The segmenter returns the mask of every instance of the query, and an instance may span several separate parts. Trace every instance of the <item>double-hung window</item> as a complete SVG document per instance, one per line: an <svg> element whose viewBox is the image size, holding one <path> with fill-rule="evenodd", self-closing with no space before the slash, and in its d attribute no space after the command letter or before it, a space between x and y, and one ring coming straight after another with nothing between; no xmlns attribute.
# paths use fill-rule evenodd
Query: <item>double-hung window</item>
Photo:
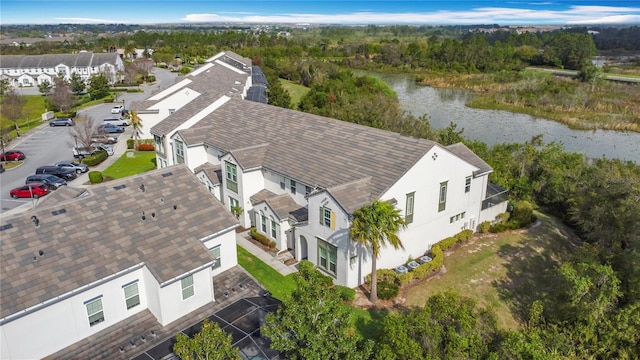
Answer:
<svg viewBox="0 0 640 360"><path fill-rule="evenodd" d="M125 301L127 309L130 309L140 304L140 299L138 285L137 281L123 286L124 295L125 297Z"/></svg>
<svg viewBox="0 0 640 360"><path fill-rule="evenodd" d="M320 207L320 224L324 226L329 227L333 230L335 229L334 217L334 213L329 208L325 207Z"/></svg>
<svg viewBox="0 0 640 360"><path fill-rule="evenodd" d="M262 233L267 234L267 219L265 215L262 211L260 211L261 221L261 229Z"/></svg>
<svg viewBox="0 0 640 360"><path fill-rule="evenodd" d="M234 207L239 206L239 201L233 198L234 197L229 197L229 210L232 211Z"/></svg>
<svg viewBox="0 0 640 360"><path fill-rule="evenodd" d="M441 182L440 185L439 198L438 211L444 211L446 207L447 189L447 183L449 182Z"/></svg>
<svg viewBox="0 0 640 360"><path fill-rule="evenodd" d="M105 320L103 309L102 300L102 296L85 302L89 323L90 326L93 326Z"/></svg>
<svg viewBox="0 0 640 360"><path fill-rule="evenodd" d="M406 201L405 218L405 222L407 225L413 222L414 204L415 196L415 192L413 192L406 195Z"/></svg>
<svg viewBox="0 0 640 360"><path fill-rule="evenodd" d="M194 287L193 274L181 279L182 299L185 300L193 296L194 294Z"/></svg>
<svg viewBox="0 0 640 360"><path fill-rule="evenodd" d="M232 191L233 191L237 193L238 192L237 171L237 166L234 164L227 162L225 162L225 168L227 188Z"/></svg>
<svg viewBox="0 0 640 360"><path fill-rule="evenodd" d="M318 267L335 277L337 273L337 247L334 246L322 240L318 239Z"/></svg>
<svg viewBox="0 0 640 360"><path fill-rule="evenodd" d="M276 239L277 239L277 224L273 217L270 217L271 229L271 238Z"/></svg>
<svg viewBox="0 0 640 360"><path fill-rule="evenodd" d="M296 181L292 180L290 180L290 191L292 194L296 194Z"/></svg>
<svg viewBox="0 0 640 360"><path fill-rule="evenodd" d="M183 142L176 140L175 143L176 149L175 154L176 152L176 163L181 164L185 163L184 162L184 146Z"/></svg>
<svg viewBox="0 0 640 360"><path fill-rule="evenodd" d="M465 193L466 193L470 192L471 184L471 176L469 176L465 178Z"/></svg>
<svg viewBox="0 0 640 360"><path fill-rule="evenodd" d="M209 250L211 255L214 259L212 266L212 269L216 269L220 267L221 265L221 247L222 246L218 245Z"/></svg>

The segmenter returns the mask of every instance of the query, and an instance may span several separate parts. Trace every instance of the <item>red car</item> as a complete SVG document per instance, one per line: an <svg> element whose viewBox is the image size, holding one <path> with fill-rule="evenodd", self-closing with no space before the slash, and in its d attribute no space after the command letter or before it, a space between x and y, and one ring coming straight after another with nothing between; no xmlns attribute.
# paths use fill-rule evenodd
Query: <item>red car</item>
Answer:
<svg viewBox="0 0 640 360"><path fill-rule="evenodd" d="M8 150L0 155L0 161L15 161L22 160L26 159L26 155L21 151L17 150Z"/></svg>
<svg viewBox="0 0 640 360"><path fill-rule="evenodd" d="M10 196L15 199L20 198L38 198L47 195L50 191L48 186L44 184L40 183L31 183L18 188L16 188L10 191Z"/></svg>

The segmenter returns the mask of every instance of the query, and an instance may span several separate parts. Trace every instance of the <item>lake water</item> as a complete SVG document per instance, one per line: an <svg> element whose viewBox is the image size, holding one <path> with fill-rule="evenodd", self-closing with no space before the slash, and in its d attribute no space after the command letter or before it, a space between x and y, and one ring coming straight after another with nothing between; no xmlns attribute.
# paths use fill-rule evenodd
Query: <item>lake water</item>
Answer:
<svg viewBox="0 0 640 360"><path fill-rule="evenodd" d="M472 93L461 90L439 89L415 84L411 76L404 74L387 74L367 73L383 79L397 94L402 108L417 117L428 113L431 125L436 129L446 128L450 122L456 123L458 129L464 129L463 135L465 138L482 141L490 145L501 143L524 143L536 135L541 134L545 143L556 142L563 144L566 151L582 153L591 158L605 157L613 159L630 160L640 165L640 133L597 130L589 131L573 130L562 124L545 119L506 111L473 109L465 106Z"/></svg>

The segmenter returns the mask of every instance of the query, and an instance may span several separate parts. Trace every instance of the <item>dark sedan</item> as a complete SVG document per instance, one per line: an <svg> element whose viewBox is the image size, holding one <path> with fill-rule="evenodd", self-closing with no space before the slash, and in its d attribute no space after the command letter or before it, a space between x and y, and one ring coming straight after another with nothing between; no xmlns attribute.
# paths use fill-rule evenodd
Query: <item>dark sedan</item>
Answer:
<svg viewBox="0 0 640 360"><path fill-rule="evenodd" d="M21 151L17 150L8 150L0 155L0 161L17 161L26 159L26 155Z"/></svg>

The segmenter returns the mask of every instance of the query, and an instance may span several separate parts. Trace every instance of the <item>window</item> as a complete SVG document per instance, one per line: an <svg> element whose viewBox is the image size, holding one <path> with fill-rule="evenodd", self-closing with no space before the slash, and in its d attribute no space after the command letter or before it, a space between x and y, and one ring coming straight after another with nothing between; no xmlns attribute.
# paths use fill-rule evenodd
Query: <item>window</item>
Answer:
<svg viewBox="0 0 640 360"><path fill-rule="evenodd" d="M415 196L415 192L413 192L406 195L406 204L405 217L405 221L407 225L413 222L414 201Z"/></svg>
<svg viewBox="0 0 640 360"><path fill-rule="evenodd" d="M335 230L335 214L329 208L325 207L320 207L320 224L324 226L330 227L333 230Z"/></svg>
<svg viewBox="0 0 640 360"><path fill-rule="evenodd" d="M219 245L209 249L210 253L214 259L212 267L212 269L216 269L220 267L221 265L221 246Z"/></svg>
<svg viewBox="0 0 640 360"><path fill-rule="evenodd" d="M235 206L239 206L239 201L231 197L229 197L229 208L231 212L232 210Z"/></svg>
<svg viewBox="0 0 640 360"><path fill-rule="evenodd" d="M467 176L465 180L465 193L466 193L470 192L471 182L471 176Z"/></svg>
<svg viewBox="0 0 640 360"><path fill-rule="evenodd" d="M194 289L193 274L181 279L182 297L183 301L184 300L194 295Z"/></svg>
<svg viewBox="0 0 640 360"><path fill-rule="evenodd" d="M104 315L102 303L101 299L101 295L100 297L85 302L89 323L90 326L93 326L105 320Z"/></svg>
<svg viewBox="0 0 640 360"><path fill-rule="evenodd" d="M140 304L139 290L137 280L136 282L123 286L125 301L128 310Z"/></svg>
<svg viewBox="0 0 640 360"><path fill-rule="evenodd" d="M280 186L283 191L285 188L285 184L284 180L280 182Z"/></svg>
<svg viewBox="0 0 640 360"><path fill-rule="evenodd" d="M337 270L337 247L334 246L322 240L318 239L318 267L322 269L335 277Z"/></svg>
<svg viewBox="0 0 640 360"><path fill-rule="evenodd" d="M176 110L174 109L168 109L169 113L169 115L173 115L171 114L175 113Z"/></svg>
<svg viewBox="0 0 640 360"><path fill-rule="evenodd" d="M184 146L182 142L177 140L175 141L176 147L176 163L180 164L184 163Z"/></svg>
<svg viewBox="0 0 640 360"><path fill-rule="evenodd" d="M164 145L161 137L157 135L154 135L155 148L157 152L164 155L165 149L164 150Z"/></svg>
<svg viewBox="0 0 640 360"><path fill-rule="evenodd" d="M237 173L237 169L236 165L228 162L225 162L227 188L232 191L236 192L237 193L238 192Z"/></svg>
<svg viewBox="0 0 640 360"><path fill-rule="evenodd" d="M309 195L312 191L312 188L308 186L305 186L305 196Z"/></svg>
<svg viewBox="0 0 640 360"><path fill-rule="evenodd" d="M290 180L290 190L292 194L296 194L296 182L294 180Z"/></svg>
<svg viewBox="0 0 640 360"><path fill-rule="evenodd" d="M262 233L267 234L267 221L266 217L262 211L260 211L261 221L261 229Z"/></svg>
<svg viewBox="0 0 640 360"><path fill-rule="evenodd" d="M271 236L273 239L277 239L277 224L273 217L270 217L271 227Z"/></svg>
<svg viewBox="0 0 640 360"><path fill-rule="evenodd" d="M438 211L441 211L445 210L446 206L447 188L447 183L449 182L442 182L441 184L440 182L439 202Z"/></svg>

